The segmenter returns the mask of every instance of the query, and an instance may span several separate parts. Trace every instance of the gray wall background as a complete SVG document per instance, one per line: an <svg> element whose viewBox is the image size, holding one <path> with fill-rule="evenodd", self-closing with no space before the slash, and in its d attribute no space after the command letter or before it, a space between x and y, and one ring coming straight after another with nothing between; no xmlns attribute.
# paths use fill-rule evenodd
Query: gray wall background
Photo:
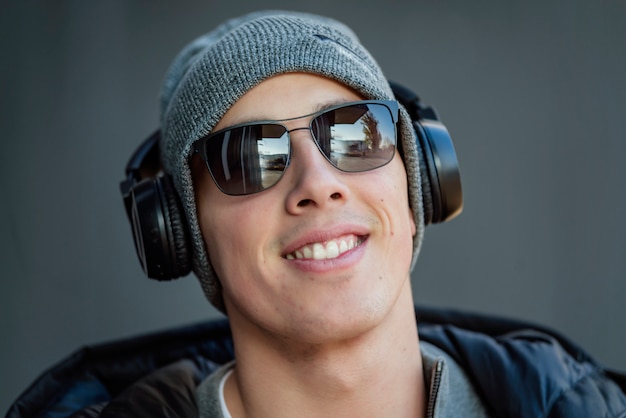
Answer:
<svg viewBox="0 0 626 418"><path fill-rule="evenodd" d="M170 283L155 283L142 277L118 191L126 160L139 142L157 127L158 91L169 62L184 44L229 17L260 8L287 8L329 14L351 25L391 78L417 90L424 100L436 106L453 136L462 168L466 204L463 216L448 224L429 228L422 255L413 276L416 302L528 319L552 326L564 332L610 366L626 369L626 276L626 164L626 85L626 2L617 0L407 1L322 0L295 4L287 0L175 2L159 1L81 1L29 2L0 0L0 411L43 370L83 344L102 342L196 321L217 315L205 300L194 277Z"/></svg>

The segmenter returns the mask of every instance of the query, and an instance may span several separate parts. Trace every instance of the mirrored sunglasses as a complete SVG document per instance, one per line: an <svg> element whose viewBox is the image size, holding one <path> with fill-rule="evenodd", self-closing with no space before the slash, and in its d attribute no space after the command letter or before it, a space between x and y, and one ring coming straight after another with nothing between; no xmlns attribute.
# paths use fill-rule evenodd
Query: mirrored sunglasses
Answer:
<svg viewBox="0 0 626 418"><path fill-rule="evenodd" d="M331 107L309 115L276 121L262 121L237 125L211 133L193 143L193 151L198 153L205 162L215 183L222 192L229 195L246 195L256 193L267 189L278 183L289 164L291 153L290 132L305 129L309 130L319 150L330 164L341 171L353 173L371 170L384 166L392 160L395 152L397 140L396 126L398 119L398 103L394 101L367 100L347 103ZM309 127L289 129L280 122L311 117Z"/></svg>

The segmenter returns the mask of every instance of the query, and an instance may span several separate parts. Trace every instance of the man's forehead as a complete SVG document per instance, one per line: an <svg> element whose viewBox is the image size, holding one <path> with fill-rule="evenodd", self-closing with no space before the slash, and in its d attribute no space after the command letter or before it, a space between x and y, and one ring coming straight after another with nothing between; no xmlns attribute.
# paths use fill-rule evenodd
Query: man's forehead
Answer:
<svg viewBox="0 0 626 418"><path fill-rule="evenodd" d="M271 123L278 123L310 117L327 109L346 103L350 102L353 100L345 99L335 99L324 102L315 104L310 112L300 115L289 115L280 119L273 119L266 113L262 107L259 108L258 115L252 116L254 115L239 113L235 110L229 120L228 126L245 125L245 124L262 122Z"/></svg>
<svg viewBox="0 0 626 418"><path fill-rule="evenodd" d="M287 73L274 76L262 81L234 102L221 118L214 128L213 132L233 126L251 123L268 122L284 122L307 117L324 109L344 103L363 99L363 97L348 86L336 80L313 73Z"/></svg>

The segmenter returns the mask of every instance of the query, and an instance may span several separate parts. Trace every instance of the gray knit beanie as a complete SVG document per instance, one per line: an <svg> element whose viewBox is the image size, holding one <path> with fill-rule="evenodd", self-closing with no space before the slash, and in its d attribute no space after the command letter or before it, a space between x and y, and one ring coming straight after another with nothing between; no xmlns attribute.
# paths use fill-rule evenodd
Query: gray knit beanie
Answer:
<svg viewBox="0 0 626 418"><path fill-rule="evenodd" d="M220 310L224 310L220 283L210 263L198 221L190 166L191 144L211 131L229 108L248 91L264 80L278 74L296 72L314 73L336 80L354 89L367 99L393 100L394 96L380 67L347 26L328 18L302 13L272 11L254 13L228 21L207 34L198 38L181 51L171 66L164 83L161 104L161 157L165 171L171 175L187 216L193 249L193 268L209 301ZM417 230L414 240L414 251L411 270L414 266L424 233L424 227L418 155L414 133L409 116L401 106L399 137L408 179L409 201L414 213Z"/></svg>

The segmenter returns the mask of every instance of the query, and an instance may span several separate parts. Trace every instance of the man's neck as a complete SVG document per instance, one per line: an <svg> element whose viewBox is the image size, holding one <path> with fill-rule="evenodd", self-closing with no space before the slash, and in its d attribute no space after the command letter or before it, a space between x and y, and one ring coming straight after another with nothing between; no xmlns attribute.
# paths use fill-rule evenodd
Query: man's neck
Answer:
<svg viewBox="0 0 626 418"><path fill-rule="evenodd" d="M410 292L404 292L383 323L366 333L347 340L326 344L287 344L279 350L248 349L249 343L240 350L236 339L237 367L225 385L226 402L233 418L249 416L268 417L292 416L323 417L423 417L425 408L426 398L421 358L412 298Z"/></svg>

